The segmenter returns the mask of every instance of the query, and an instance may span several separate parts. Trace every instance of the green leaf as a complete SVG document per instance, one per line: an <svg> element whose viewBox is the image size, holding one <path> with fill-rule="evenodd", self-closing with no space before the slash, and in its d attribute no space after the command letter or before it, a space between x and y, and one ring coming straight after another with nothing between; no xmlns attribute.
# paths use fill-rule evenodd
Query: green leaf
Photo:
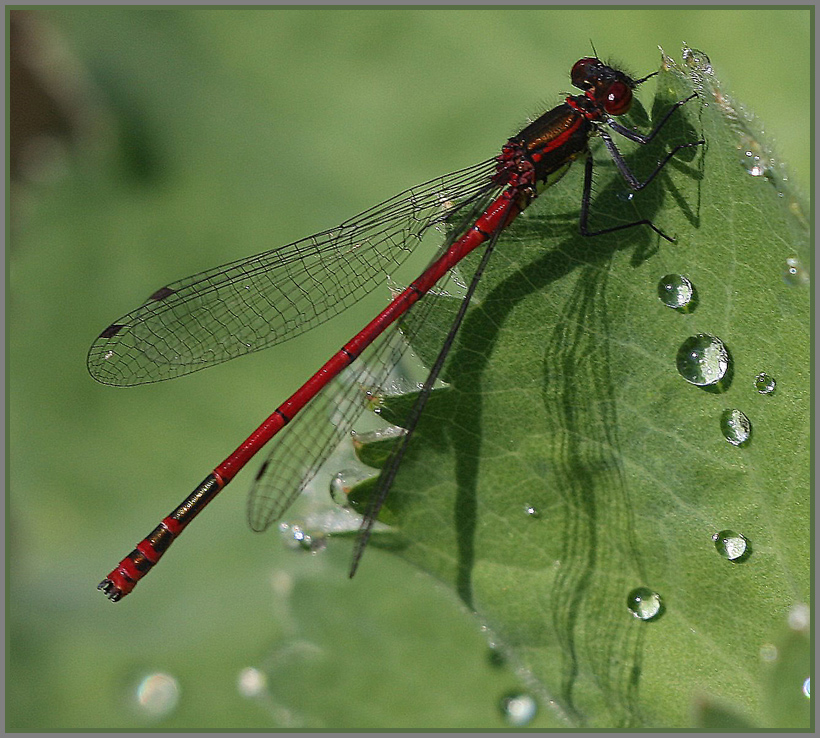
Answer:
<svg viewBox="0 0 820 738"><path fill-rule="evenodd" d="M793 605L809 599L809 293L804 276L808 233L803 209L757 134L718 85L702 57L688 51L689 66L662 69L652 110L653 121L694 89L700 95L677 112L650 146L622 145L640 178L675 144L705 138L706 146L681 151L650 186L629 199L626 186L598 146L591 226L597 229L647 217L678 240L671 245L644 227L586 239L576 233L584 167L578 166L537 200L501 238L444 370L448 392L434 391L387 502L388 515L407 544L400 554L454 588L516 664L528 670L538 688L571 725L681 727L692 723L696 704L707 695L753 724L767 725L765 677L760 649ZM730 370L718 389L705 390L684 380L676 368L677 351L686 338L702 333L717 336L729 350ZM695 286L698 301L689 312L668 309L658 298L658 282L668 274L684 274ZM664 605L659 617L642 622L627 607L628 594L639 586L658 592ZM740 409L754 429L749 443L739 447L726 442L720 418L726 409ZM718 554L712 537L729 528L749 539L752 555L734 562ZM411 345L428 366L441 344L448 320L426 324ZM778 382L774 394L759 394L753 380L763 370Z"/></svg>

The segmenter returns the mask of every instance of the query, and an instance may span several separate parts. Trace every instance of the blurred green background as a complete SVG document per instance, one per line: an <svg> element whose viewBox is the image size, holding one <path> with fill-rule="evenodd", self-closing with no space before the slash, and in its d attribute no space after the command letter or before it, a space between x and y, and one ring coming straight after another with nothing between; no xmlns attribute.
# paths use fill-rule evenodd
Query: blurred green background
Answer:
<svg viewBox="0 0 820 738"><path fill-rule="evenodd" d="M93 587L221 459L385 300L386 290L328 326L284 346L174 382L119 391L97 385L85 373L85 352L101 329L168 281L326 229L406 187L491 156L508 135L569 91L568 69L591 48L642 75L658 67L658 45L678 58L683 41L706 52L729 92L756 113L802 188L810 183L811 15L809 10L572 9L444 10L418 9L197 10L89 7L12 13L11 130L12 175L8 251L9 449L7 730L353 728L504 728L500 698L527 689L513 667L490 657L487 637L451 593L387 553L370 550L356 579L346 580L350 542L336 539L319 555L287 550L278 535L252 536L244 523L245 493L257 465L242 474L129 599L113 606ZM530 728L554 724L544 705Z"/></svg>

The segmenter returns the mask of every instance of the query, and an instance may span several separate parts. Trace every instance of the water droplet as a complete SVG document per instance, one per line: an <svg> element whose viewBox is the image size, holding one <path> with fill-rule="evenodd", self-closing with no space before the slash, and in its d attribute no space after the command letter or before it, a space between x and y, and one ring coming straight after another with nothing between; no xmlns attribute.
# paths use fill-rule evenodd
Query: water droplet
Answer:
<svg viewBox="0 0 820 738"><path fill-rule="evenodd" d="M774 161L761 144L747 134L741 136L741 140L738 145L738 149L741 163L748 173L755 177L767 176L774 165Z"/></svg>
<svg viewBox="0 0 820 738"><path fill-rule="evenodd" d="M776 386L776 382L773 377L764 372L760 372L754 379L754 387L757 392L761 394L768 395L772 394L775 390Z"/></svg>
<svg viewBox="0 0 820 738"><path fill-rule="evenodd" d="M640 587L631 591L627 598L627 605L629 609L636 618L646 621L652 620L660 617L663 613L663 605L659 594L645 587Z"/></svg>
<svg viewBox="0 0 820 738"><path fill-rule="evenodd" d="M773 643L767 643L760 646L759 653L760 657L763 661L772 662L778 658L778 649Z"/></svg>
<svg viewBox="0 0 820 738"><path fill-rule="evenodd" d="M358 484L373 476L373 470L363 467L359 469L346 468L334 475L330 483L330 495L334 502L341 505L346 505L351 490Z"/></svg>
<svg viewBox="0 0 820 738"><path fill-rule="evenodd" d="M259 696L265 693L267 686L267 678L265 673L253 667L248 667L240 671L237 681L237 689L241 696L250 698Z"/></svg>
<svg viewBox="0 0 820 738"><path fill-rule="evenodd" d="M354 448L359 448L364 445L401 437L406 434L406 430L392 424L391 426L363 432L352 432L351 436Z"/></svg>
<svg viewBox="0 0 820 738"><path fill-rule="evenodd" d="M678 274L670 274L663 277L659 282L657 288L659 298L663 304L673 309L679 310L683 310L691 306L695 293L694 287L690 281L685 276Z"/></svg>
<svg viewBox="0 0 820 738"><path fill-rule="evenodd" d="M784 281L791 286L799 286L809 284L809 275L806 269L796 257L786 258L786 268L784 274Z"/></svg>
<svg viewBox="0 0 820 738"><path fill-rule="evenodd" d="M624 190L617 193L616 196L618 199L624 202L629 202L634 199L635 193L633 192Z"/></svg>
<svg viewBox="0 0 820 738"><path fill-rule="evenodd" d="M802 687L802 692L806 698L810 698L811 694L810 683L812 678L808 677L804 680Z"/></svg>
<svg viewBox="0 0 820 738"><path fill-rule="evenodd" d="M541 513L539 509L533 505L529 504L525 504L524 508L525 514L533 518L541 518Z"/></svg>
<svg viewBox="0 0 820 738"><path fill-rule="evenodd" d="M709 334L701 333L686 339L678 350L676 360L677 368L682 377L687 381L698 386L714 386L723 379L729 367L729 353L721 340Z"/></svg>
<svg viewBox="0 0 820 738"><path fill-rule="evenodd" d="M297 523L292 523L282 522L279 526L279 530L287 547L294 549L304 550L314 554L324 550L327 546L327 537L321 533L313 534L307 532L303 526Z"/></svg>
<svg viewBox="0 0 820 738"><path fill-rule="evenodd" d="M804 603L798 603L789 610L788 617L788 624L791 630L808 632L810 625L810 608Z"/></svg>
<svg viewBox="0 0 820 738"><path fill-rule="evenodd" d="M751 423L746 415L742 412L736 409L727 409L722 414L720 420L721 431L728 442L736 446L743 446L747 445L750 439L752 430Z"/></svg>
<svg viewBox="0 0 820 738"><path fill-rule="evenodd" d="M684 47L682 51L682 57L685 64L689 67L711 75L712 69L709 57L703 52L693 48Z"/></svg>
<svg viewBox="0 0 820 738"><path fill-rule="evenodd" d="M751 547L748 540L742 535L727 529L713 535L712 539L718 552L724 557L730 561L737 563L744 561L751 555Z"/></svg>
<svg viewBox="0 0 820 738"><path fill-rule="evenodd" d="M508 724L517 727L521 727L528 724L533 720L537 713L537 703L533 696L523 693L513 693L503 697L500 702L500 707L502 715Z"/></svg>
<svg viewBox="0 0 820 738"><path fill-rule="evenodd" d="M135 697L137 705L143 713L153 718L160 718L169 715L177 706L180 695L180 689L176 679L165 673L157 672L144 677L137 686Z"/></svg>

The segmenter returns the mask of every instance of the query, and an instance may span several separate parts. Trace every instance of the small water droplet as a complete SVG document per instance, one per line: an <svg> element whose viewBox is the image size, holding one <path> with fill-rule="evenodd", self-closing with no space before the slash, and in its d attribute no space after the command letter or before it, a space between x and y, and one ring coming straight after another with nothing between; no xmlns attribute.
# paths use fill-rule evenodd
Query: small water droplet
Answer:
<svg viewBox="0 0 820 738"><path fill-rule="evenodd" d="M802 692L806 698L810 698L811 694L810 684L812 679L808 676L804 681L802 687Z"/></svg>
<svg viewBox="0 0 820 738"><path fill-rule="evenodd" d="M754 387L757 392L764 395L770 395L776 390L776 382L774 378L765 372L762 372L754 377Z"/></svg>
<svg viewBox="0 0 820 738"><path fill-rule="evenodd" d="M157 672L144 677L137 686L136 693L136 703L143 713L153 718L159 718L167 716L176 708L180 695L180 689L176 679L165 673Z"/></svg>
<svg viewBox="0 0 820 738"><path fill-rule="evenodd" d="M778 658L778 649L773 643L767 643L760 646L759 653L760 657L763 661L772 662Z"/></svg>
<svg viewBox="0 0 820 738"><path fill-rule="evenodd" d="M513 693L502 697L500 704L501 713L507 723L516 727L521 727L528 724L533 720L537 713L537 702L531 695L524 693Z"/></svg>
<svg viewBox="0 0 820 738"><path fill-rule="evenodd" d="M746 171L751 175L755 177L760 177L767 176L774 165L773 160L761 144L749 135L742 135L738 148L741 163Z"/></svg>
<svg viewBox="0 0 820 738"><path fill-rule="evenodd" d="M625 190L617 193L616 196L618 199L624 202L630 202L634 197L636 193L629 191Z"/></svg>
<svg viewBox="0 0 820 738"><path fill-rule="evenodd" d="M687 381L698 386L712 386L718 384L724 377L729 367L729 353L721 340L709 334L701 333L686 339L678 350L676 360L677 368L682 377Z"/></svg>
<svg viewBox="0 0 820 738"><path fill-rule="evenodd" d="M693 48L684 47L682 51L682 57L685 64L689 67L705 73L711 74L713 70L711 64L709 57L703 52Z"/></svg>
<svg viewBox="0 0 820 738"><path fill-rule="evenodd" d="M721 431L728 442L736 446L743 446L747 445L750 439L752 430L751 423L746 415L738 409L727 409L722 414L720 420Z"/></svg>
<svg viewBox="0 0 820 738"><path fill-rule="evenodd" d="M241 696L250 698L259 696L265 693L267 686L267 678L265 673L254 667L247 667L241 670L237 679L237 689Z"/></svg>
<svg viewBox="0 0 820 738"><path fill-rule="evenodd" d="M673 309L682 310L691 306L695 293L694 287L688 278L679 274L670 274L661 278L657 286L658 296L663 304Z"/></svg>
<svg viewBox="0 0 820 738"><path fill-rule="evenodd" d="M629 609L635 617L644 621L648 621L656 619L662 615L663 611L663 605L660 595L656 592L645 587L640 587L631 591L627 598L627 605Z"/></svg>
<svg viewBox="0 0 820 738"><path fill-rule="evenodd" d="M292 523L282 522L279 526L279 530L284 540L286 546L292 549L297 549L307 551L314 554L323 551L327 546L327 537L322 533L314 534L308 533L303 526L297 523Z"/></svg>
<svg viewBox="0 0 820 738"><path fill-rule="evenodd" d="M730 561L737 563L744 561L751 555L751 547L747 539L742 535L727 529L713 535L712 539L718 552L724 557Z"/></svg>
<svg viewBox="0 0 820 738"><path fill-rule="evenodd" d="M525 514L533 518L540 518L541 513L539 509L533 505L529 504L525 504L524 508Z"/></svg>
<svg viewBox="0 0 820 738"><path fill-rule="evenodd" d="M784 281L791 286L799 286L809 284L809 275L806 269L796 257L786 258L786 268L784 274Z"/></svg>

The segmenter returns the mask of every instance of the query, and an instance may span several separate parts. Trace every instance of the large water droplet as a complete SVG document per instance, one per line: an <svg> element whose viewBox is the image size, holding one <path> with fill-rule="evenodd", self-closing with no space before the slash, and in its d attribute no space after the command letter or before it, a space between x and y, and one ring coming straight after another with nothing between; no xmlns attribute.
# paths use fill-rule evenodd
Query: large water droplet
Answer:
<svg viewBox="0 0 820 738"><path fill-rule="evenodd" d="M760 372L754 379L754 388L758 393L766 395L772 394L776 388L776 382L774 378L765 372Z"/></svg>
<svg viewBox="0 0 820 738"><path fill-rule="evenodd" d="M691 383L700 386L714 386L723 379L729 367L729 353L721 340L709 334L701 333L686 339L678 350L676 358L677 368L682 377Z"/></svg>
<svg viewBox="0 0 820 738"><path fill-rule="evenodd" d="M165 673L158 672L149 675L142 679L136 689L136 701L138 706L143 713L153 718L165 717L175 709L178 703L180 695L180 689L176 679Z"/></svg>
<svg viewBox="0 0 820 738"><path fill-rule="evenodd" d="M727 529L713 535L712 539L718 552L727 559L736 563L746 560L751 554L751 547L747 539L742 535Z"/></svg>
<svg viewBox="0 0 820 738"><path fill-rule="evenodd" d="M694 286L685 276L678 274L670 274L661 278L657 286L658 296L663 304L673 309L684 311L688 308L692 309L695 293Z"/></svg>
<svg viewBox="0 0 820 738"><path fill-rule="evenodd" d="M736 446L742 446L747 445L751 437L752 426L748 418L742 411L735 409L727 409L722 414L720 420L721 431L728 442Z"/></svg>
<svg viewBox="0 0 820 738"><path fill-rule="evenodd" d="M334 475L330 483L330 493L331 497L337 504L344 505L348 504L348 496L352 488L374 475L374 470L362 467L358 469L346 468Z"/></svg>
<svg viewBox="0 0 820 738"><path fill-rule="evenodd" d="M500 708L502 715L508 724L519 727L529 724L537 714L537 702L531 695L523 693L515 693L504 696L500 702Z"/></svg>
<svg viewBox="0 0 820 738"><path fill-rule="evenodd" d="M663 605L660 595L656 592L645 587L640 587L631 591L627 598L627 605L629 609L636 618L646 621L652 620L658 618L663 612Z"/></svg>

